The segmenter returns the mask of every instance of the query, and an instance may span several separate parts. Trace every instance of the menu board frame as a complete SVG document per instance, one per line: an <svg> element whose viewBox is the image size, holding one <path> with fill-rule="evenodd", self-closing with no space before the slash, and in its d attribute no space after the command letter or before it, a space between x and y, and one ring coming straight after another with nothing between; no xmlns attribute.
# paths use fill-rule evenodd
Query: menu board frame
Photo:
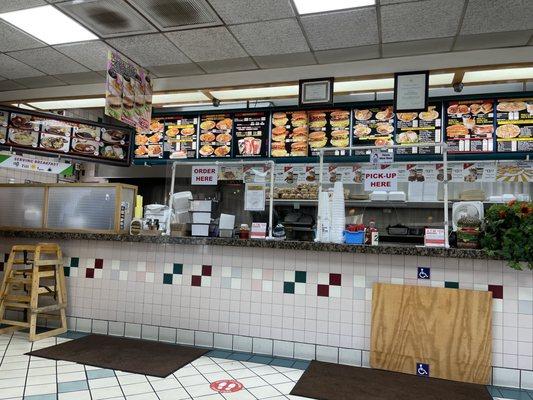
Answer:
<svg viewBox="0 0 533 400"><path fill-rule="evenodd" d="M30 116L41 124L45 121L53 121L64 122L70 125L70 131L68 136L58 131L50 132L44 132L43 129L33 129L22 128L32 132L32 134L37 136L35 144L29 145L23 145L10 142L6 136L4 143L0 143L0 148L11 149L30 154L43 155L59 157L70 159L82 160L105 164L121 166L128 166L132 163L133 155L134 129L128 126L108 124L81 119L67 117L57 114L36 111L5 106L0 106L0 112L8 113L8 121L6 121L6 126L1 126L4 121L0 121L0 130L5 127L9 136L9 130L14 128L11 124L11 115ZM83 126L89 129L94 128L99 131L101 136L96 140L91 140L99 143L100 148L99 153L103 151L103 147L109 146L112 151L114 138L102 139L103 132L102 127L107 131L122 131L128 139L114 142L125 151L124 158L120 159L108 158L98 155L83 154L82 152L74 153L71 147L74 140L78 139L88 146L89 138L75 138L73 128ZM69 151L67 152L61 149L55 150L40 146L41 137L54 136L60 137L63 136L68 140ZM52 124L56 128L62 126L59 124Z"/></svg>

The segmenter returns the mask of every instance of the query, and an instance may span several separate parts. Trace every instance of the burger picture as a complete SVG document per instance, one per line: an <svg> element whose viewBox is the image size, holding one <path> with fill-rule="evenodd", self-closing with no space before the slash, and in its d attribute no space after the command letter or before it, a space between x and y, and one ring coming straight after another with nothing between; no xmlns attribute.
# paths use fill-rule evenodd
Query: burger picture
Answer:
<svg viewBox="0 0 533 400"><path fill-rule="evenodd" d="M281 142L285 140L287 133L287 131L285 127L283 126L278 126L272 129L272 140L277 142Z"/></svg>
<svg viewBox="0 0 533 400"><path fill-rule="evenodd" d="M349 132L345 130L339 130L335 131L331 131L331 138L330 142L333 147L347 147L349 144Z"/></svg>
<svg viewBox="0 0 533 400"><path fill-rule="evenodd" d="M299 111L301 112L296 112L292 113L291 122L292 126L295 127L301 127L307 125L307 114L304 112Z"/></svg>
<svg viewBox="0 0 533 400"><path fill-rule="evenodd" d="M469 134L469 131L467 127L461 124L456 124L458 125L452 125L447 127L446 129L446 133L448 137L460 137L465 136Z"/></svg>
<svg viewBox="0 0 533 400"><path fill-rule="evenodd" d="M327 140L325 132L319 131L315 132L311 132L309 135L309 143L310 147L315 148L321 148L325 146L327 142Z"/></svg>
<svg viewBox="0 0 533 400"><path fill-rule="evenodd" d="M274 157L284 157L288 155L288 154L285 147L285 143L283 142L273 142L272 145L271 152L271 156Z"/></svg>
<svg viewBox="0 0 533 400"><path fill-rule="evenodd" d="M306 156L307 154L307 143L303 142L293 142L291 145L291 155L294 156Z"/></svg>
<svg viewBox="0 0 533 400"><path fill-rule="evenodd" d="M306 142L308 138L308 132L307 127L303 126L304 127L298 127L293 129L291 136L293 141L296 142Z"/></svg>
<svg viewBox="0 0 533 400"><path fill-rule="evenodd" d="M325 126L327 122L326 119L326 114L322 112L316 112L314 113L310 113L309 116L309 124L310 128L321 128Z"/></svg>
<svg viewBox="0 0 533 400"><path fill-rule="evenodd" d="M343 128L347 127L349 124L349 111L333 111L330 115L330 124L332 127Z"/></svg>
<svg viewBox="0 0 533 400"><path fill-rule="evenodd" d="M272 119L273 117L272 121L273 125L277 127L281 127L287 124L288 120L287 116L285 113L281 112L277 112L273 114Z"/></svg>

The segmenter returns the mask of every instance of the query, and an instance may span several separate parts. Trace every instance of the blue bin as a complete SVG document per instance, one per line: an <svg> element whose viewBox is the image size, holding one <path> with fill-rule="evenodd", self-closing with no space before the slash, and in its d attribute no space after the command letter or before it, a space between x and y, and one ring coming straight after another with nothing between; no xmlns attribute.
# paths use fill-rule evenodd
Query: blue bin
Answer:
<svg viewBox="0 0 533 400"><path fill-rule="evenodd" d="M365 235L365 231L358 231L354 232L345 230L343 234L345 243L348 244L362 244L364 243Z"/></svg>

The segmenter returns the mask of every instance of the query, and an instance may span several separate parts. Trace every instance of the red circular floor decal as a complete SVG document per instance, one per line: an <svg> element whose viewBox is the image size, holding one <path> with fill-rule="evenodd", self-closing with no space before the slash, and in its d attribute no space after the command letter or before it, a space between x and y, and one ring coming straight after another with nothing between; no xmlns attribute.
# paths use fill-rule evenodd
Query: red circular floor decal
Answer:
<svg viewBox="0 0 533 400"><path fill-rule="evenodd" d="M230 393L240 391L243 387L243 385L239 382L235 380L219 380L210 384L211 389L220 393Z"/></svg>

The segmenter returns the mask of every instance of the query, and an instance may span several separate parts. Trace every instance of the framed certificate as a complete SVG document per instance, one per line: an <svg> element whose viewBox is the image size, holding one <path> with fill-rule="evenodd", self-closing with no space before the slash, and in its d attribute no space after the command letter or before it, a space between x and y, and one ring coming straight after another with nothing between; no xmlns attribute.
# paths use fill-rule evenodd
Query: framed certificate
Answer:
<svg viewBox="0 0 533 400"><path fill-rule="evenodd" d="M320 79L302 80L299 81L299 105L313 105L322 104L329 105L333 103L333 90L334 78L318 78Z"/></svg>
<svg viewBox="0 0 533 400"><path fill-rule="evenodd" d="M421 71L417 72L395 73L394 98L394 112L423 111L427 110L428 100L429 71Z"/></svg>

